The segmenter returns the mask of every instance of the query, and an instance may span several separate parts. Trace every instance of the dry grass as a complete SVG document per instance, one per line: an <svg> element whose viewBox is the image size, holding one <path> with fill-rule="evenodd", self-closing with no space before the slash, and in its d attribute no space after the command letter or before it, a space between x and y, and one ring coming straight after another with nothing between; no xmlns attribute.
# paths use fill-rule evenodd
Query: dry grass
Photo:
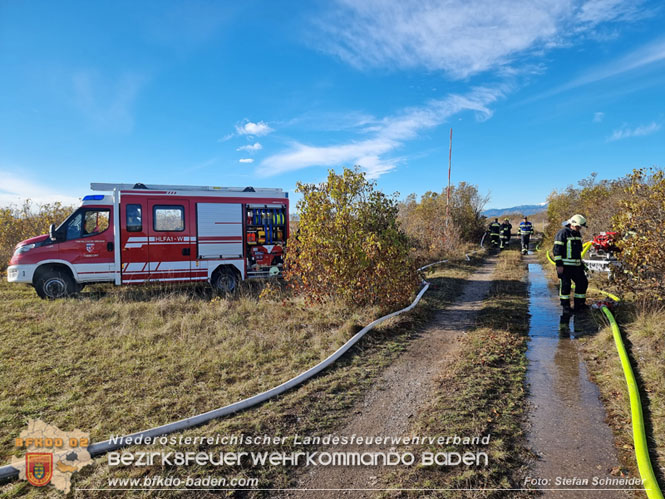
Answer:
<svg viewBox="0 0 665 499"><path fill-rule="evenodd" d="M622 306L617 316L639 385L652 463L662 488L665 483L665 337L662 332L665 321L665 310L641 309ZM603 402L608 412L608 420L614 432L616 446L619 450L621 462L638 477L633 444L630 404L625 380L611 330L608 326L601 330L599 334L585 341L583 351L593 379L598 384Z"/></svg>
<svg viewBox="0 0 665 499"><path fill-rule="evenodd" d="M370 322L377 312L370 308L349 311L332 303L313 308L306 306L302 299L260 300L250 294L234 299L223 299L179 291L120 290L100 296L93 291L78 298L50 302L39 300L31 289L28 294L4 283L0 289L5 311L0 320L0 375L4 382L0 390L1 462L9 458L11 439L30 419L39 418L63 428L75 426L92 429L92 439L101 440L111 433L128 433L222 406L263 391L284 381L323 359L350 337L356 326Z"/></svg>
<svg viewBox="0 0 665 499"><path fill-rule="evenodd" d="M93 441L155 426L231 403L269 388L301 372L322 359L377 315L372 308L350 311L334 304L312 307L276 288L263 299L258 299L259 290L247 288L235 299L219 299L197 289L170 289L90 287L78 298L48 302L39 300L31 288L0 284L0 291L5 311L0 320L0 371L3 381L0 405L0 453L3 464L10 460L12 442L30 418L40 418L65 430L80 428L91 433ZM448 265L427 275L436 286L414 312L392 320L371 333L334 366L301 387L258 407L183 433L196 436L221 434L324 434L341 425L349 409L387 365L404 349L410 337L426 322L432 311L453 299L472 267L465 263ZM158 467L109 469L103 457L74 476L74 487L104 487L108 477L130 477L168 474L175 476L208 476L212 470L198 467L162 469ZM262 487L288 486L292 470L276 467L251 470L228 468L214 469L215 476L260 476ZM0 491L11 495L37 492L24 482L5 485ZM204 448L211 452L232 450L227 446ZM182 451L202 449L181 447Z"/></svg>

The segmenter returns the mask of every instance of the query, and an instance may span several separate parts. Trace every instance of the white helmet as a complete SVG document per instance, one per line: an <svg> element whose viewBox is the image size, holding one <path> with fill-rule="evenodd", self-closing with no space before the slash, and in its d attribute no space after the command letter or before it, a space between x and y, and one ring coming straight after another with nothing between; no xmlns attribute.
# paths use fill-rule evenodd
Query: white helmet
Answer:
<svg viewBox="0 0 665 499"><path fill-rule="evenodd" d="M586 227L587 222L586 221L585 217L580 214L575 215L569 219L568 223L572 226L577 226Z"/></svg>

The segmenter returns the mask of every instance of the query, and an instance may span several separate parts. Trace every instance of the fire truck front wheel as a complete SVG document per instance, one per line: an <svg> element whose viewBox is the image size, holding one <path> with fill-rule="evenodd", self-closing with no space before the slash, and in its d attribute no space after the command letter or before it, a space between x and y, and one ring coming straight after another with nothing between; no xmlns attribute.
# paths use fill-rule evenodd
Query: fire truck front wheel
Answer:
<svg viewBox="0 0 665 499"><path fill-rule="evenodd" d="M35 289L40 298L45 299L55 299L67 297L77 292L79 289L71 275L65 271L56 269L54 270L47 270L40 274L35 282Z"/></svg>
<svg viewBox="0 0 665 499"><path fill-rule="evenodd" d="M238 273L229 268L219 267L213 274L211 278L211 284L214 290L217 292L225 294L232 294L237 290L239 279Z"/></svg>

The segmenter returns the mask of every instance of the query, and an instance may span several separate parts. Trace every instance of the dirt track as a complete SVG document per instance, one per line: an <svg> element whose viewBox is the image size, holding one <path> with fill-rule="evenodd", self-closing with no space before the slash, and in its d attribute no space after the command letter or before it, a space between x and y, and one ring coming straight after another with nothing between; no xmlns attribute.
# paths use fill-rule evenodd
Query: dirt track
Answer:
<svg viewBox="0 0 665 499"><path fill-rule="evenodd" d="M488 293L496 258L489 258L467 281L459 298L448 308L439 312L431 324L410 345L394 364L389 367L362 401L353 409L353 418L337 433L341 436L380 436L395 437L408 435L411 420L431 394L438 374L457 356L460 336L474 324L476 313L482 306L482 302ZM298 489L308 489L308 492L288 492L287 497L346 497L369 497L376 493L366 490L376 487L381 470L373 467L327 467L309 468L309 472L301 477ZM389 450L389 446L373 446L363 445L362 450L366 452ZM360 448L346 446L342 448L331 448L321 449L330 452L337 450L353 451Z"/></svg>

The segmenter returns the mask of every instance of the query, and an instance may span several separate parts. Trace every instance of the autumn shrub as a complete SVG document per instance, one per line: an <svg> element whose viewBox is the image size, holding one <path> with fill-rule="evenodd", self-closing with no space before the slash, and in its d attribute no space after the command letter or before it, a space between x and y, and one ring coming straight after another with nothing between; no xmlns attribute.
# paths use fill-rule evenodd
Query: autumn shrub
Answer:
<svg viewBox="0 0 665 499"><path fill-rule="evenodd" d="M4 270L7 266L17 243L23 240L43 234L48 233L50 224L59 224L75 209L70 206L63 206L60 202L45 204L33 204L30 200L26 200L21 206L11 206L0 208L0 269Z"/></svg>
<svg viewBox="0 0 665 499"><path fill-rule="evenodd" d="M564 191L554 191L548 198L549 204L547 213L548 223L546 230L547 243L551 244L554 235L561 227L561 223L576 212L586 216L588 228L583 231L583 239L590 240L597 234L604 231L614 231L619 233L618 245L621 251L616 254L622 266L613 272L614 279L623 292L631 292L640 300L662 299L665 293L665 173L659 168L637 170L623 178L596 182L595 174L579 182L578 187L568 186Z"/></svg>
<svg viewBox="0 0 665 499"><path fill-rule="evenodd" d="M446 189L439 193L428 191L418 200L415 194L409 195L399 206L399 214L398 219L401 227L409 237L412 253L419 263L428 263L434 260L455 255L463 249L466 243L479 241L484 231L485 220L481 213L488 198L480 195L475 186L462 182L451 188L449 210L449 218L446 219L448 201Z"/></svg>
<svg viewBox="0 0 665 499"><path fill-rule="evenodd" d="M368 181L360 170L345 169L341 175L330 171L326 182L319 184L297 184L297 191L303 195L297 206L299 226L288 242L286 278L290 285L313 301L340 300L349 305L377 305L386 309L393 309L409 302L419 283L415 266L409 255L408 239L397 225L397 201L377 190L374 182Z"/></svg>
<svg viewBox="0 0 665 499"><path fill-rule="evenodd" d="M423 264L430 260L441 258L445 252L445 233L446 229L445 218L445 212L441 213L442 204L440 194L433 192L426 192L418 201L414 193L409 195L404 202L400 203L398 217L399 222L401 227L408 236L412 254L419 264Z"/></svg>
<svg viewBox="0 0 665 499"><path fill-rule="evenodd" d="M624 196L614 217L614 229L624 236L618 244L621 251L618 256L622 266L619 272L615 272L615 278L624 290L631 291L639 298L648 301L665 299L665 172L660 169L638 169L627 177L624 187Z"/></svg>
<svg viewBox="0 0 665 499"><path fill-rule="evenodd" d="M551 244L555 235L561 228L563 222L575 214L582 214L587 220L587 227L584 231L583 236L587 240L591 240L593 235L612 230L612 219L620 209L620 204L626 195L624 187L627 179L620 179L596 181L596 174L592 173L589 177L578 182L578 187L570 186L561 191L553 191L548 198L547 221L545 231L546 243Z"/></svg>

